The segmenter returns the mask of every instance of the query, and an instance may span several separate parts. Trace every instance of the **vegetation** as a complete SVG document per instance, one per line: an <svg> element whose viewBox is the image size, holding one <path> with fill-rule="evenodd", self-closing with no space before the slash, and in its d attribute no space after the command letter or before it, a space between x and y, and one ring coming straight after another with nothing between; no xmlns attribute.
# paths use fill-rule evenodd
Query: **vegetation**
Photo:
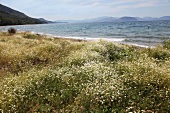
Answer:
<svg viewBox="0 0 170 113"><path fill-rule="evenodd" d="M18 31L14 28L9 28L8 31L9 34L14 34Z"/></svg>
<svg viewBox="0 0 170 113"><path fill-rule="evenodd" d="M19 112L52 112L56 113L60 112L67 113L73 112L74 113L99 113L122 112L162 112L166 113L170 112L170 58L170 50L168 45L161 46L152 49L142 48L108 42L102 40L94 42L89 42L55 38L43 36L37 34L23 33L18 33L10 36L8 33L0 33L0 108L0 112L4 113Z"/></svg>
<svg viewBox="0 0 170 113"><path fill-rule="evenodd" d="M48 22L43 22L37 19L36 19L29 17L26 15L18 11L12 9L0 4L0 26L11 25L17 25L32 24L39 24L46 23Z"/></svg>

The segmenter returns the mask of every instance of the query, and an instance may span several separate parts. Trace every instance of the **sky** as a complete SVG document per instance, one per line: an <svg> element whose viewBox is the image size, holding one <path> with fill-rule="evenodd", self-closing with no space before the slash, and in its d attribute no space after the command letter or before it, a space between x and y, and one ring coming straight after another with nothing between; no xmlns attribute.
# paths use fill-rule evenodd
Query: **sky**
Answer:
<svg viewBox="0 0 170 113"><path fill-rule="evenodd" d="M170 16L170 0L0 0L0 3L7 6L24 13L29 16L31 17L38 18L44 18L48 20L76 20L87 19L105 16L118 17L128 16L137 17L153 17Z"/></svg>

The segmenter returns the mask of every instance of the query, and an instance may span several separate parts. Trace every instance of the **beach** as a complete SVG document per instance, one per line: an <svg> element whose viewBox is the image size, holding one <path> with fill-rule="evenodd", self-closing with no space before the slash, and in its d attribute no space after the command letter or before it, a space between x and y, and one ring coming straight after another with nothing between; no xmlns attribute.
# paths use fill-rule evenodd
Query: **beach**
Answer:
<svg viewBox="0 0 170 113"><path fill-rule="evenodd" d="M77 39L86 40L95 40L102 39L120 43L127 44L131 44L144 47L153 46L153 47L158 45L165 41L170 39L170 21L150 21L142 22L144 21L140 21L136 22L118 22L106 23L108 22L102 23L55 23L51 24L33 25L28 25L8 26L0 27L0 31L6 31L11 27L13 27L19 31L27 31L44 35L47 35L55 37L60 37ZM148 30L148 25L150 26Z"/></svg>

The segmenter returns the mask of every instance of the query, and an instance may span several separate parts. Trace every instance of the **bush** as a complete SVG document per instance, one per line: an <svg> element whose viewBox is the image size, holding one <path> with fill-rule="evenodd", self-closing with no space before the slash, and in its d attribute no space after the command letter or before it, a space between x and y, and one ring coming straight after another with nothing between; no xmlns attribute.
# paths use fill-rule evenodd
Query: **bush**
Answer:
<svg viewBox="0 0 170 113"><path fill-rule="evenodd" d="M168 60L170 56L170 55L169 51L168 51L164 49L156 48L157 49L153 49L150 53L150 56L157 60L162 61Z"/></svg>
<svg viewBox="0 0 170 113"><path fill-rule="evenodd" d="M170 40L167 40L169 41L165 41L163 44L163 47L169 49L170 49Z"/></svg>
<svg viewBox="0 0 170 113"><path fill-rule="evenodd" d="M23 38L32 39L41 39L42 37L38 34L27 34L23 36L25 37Z"/></svg>
<svg viewBox="0 0 170 113"><path fill-rule="evenodd" d="M14 34L18 31L14 28L9 28L8 31L9 34Z"/></svg>

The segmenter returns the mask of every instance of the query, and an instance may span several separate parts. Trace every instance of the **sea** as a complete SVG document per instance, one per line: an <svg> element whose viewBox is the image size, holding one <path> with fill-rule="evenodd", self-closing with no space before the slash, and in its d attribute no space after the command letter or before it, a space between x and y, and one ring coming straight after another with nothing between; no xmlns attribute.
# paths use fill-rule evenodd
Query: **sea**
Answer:
<svg viewBox="0 0 170 113"><path fill-rule="evenodd" d="M136 21L134 22L104 22L96 23L98 22L90 23L57 23L47 24L27 25L6 26L0 26L0 31L6 31L11 27L16 29L19 31L31 31L29 32L40 34L54 36L54 37L69 38L87 40L101 40L99 39L110 41L126 44L129 44L144 47L154 47L161 44L165 41L170 40L170 21Z"/></svg>

